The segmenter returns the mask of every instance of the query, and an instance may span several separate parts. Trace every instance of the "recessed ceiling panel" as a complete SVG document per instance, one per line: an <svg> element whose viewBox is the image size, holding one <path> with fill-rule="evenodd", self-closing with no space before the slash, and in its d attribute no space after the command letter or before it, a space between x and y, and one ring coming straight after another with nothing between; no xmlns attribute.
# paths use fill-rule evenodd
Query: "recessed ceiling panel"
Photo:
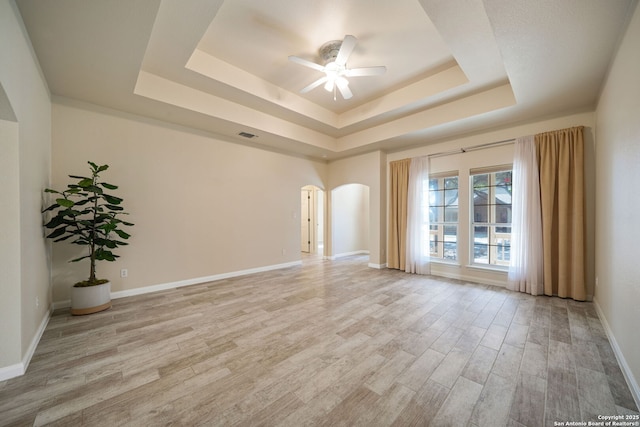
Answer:
<svg viewBox="0 0 640 427"><path fill-rule="evenodd" d="M454 62L451 53L419 3L414 0L374 1L368 0L326 0L320 1L274 0L267 1L235 0L223 4L197 47L204 52L286 90L297 93L304 87L323 76L321 72L288 61L288 56L294 55L319 63L318 50L326 41L343 39L349 33L357 38L357 44L347 63L349 68L385 65L388 71L382 76L352 77L349 84L354 96L349 101L339 97L334 101L333 94L325 91L321 86L302 96L339 114L372 99L425 77L444 64Z"/></svg>

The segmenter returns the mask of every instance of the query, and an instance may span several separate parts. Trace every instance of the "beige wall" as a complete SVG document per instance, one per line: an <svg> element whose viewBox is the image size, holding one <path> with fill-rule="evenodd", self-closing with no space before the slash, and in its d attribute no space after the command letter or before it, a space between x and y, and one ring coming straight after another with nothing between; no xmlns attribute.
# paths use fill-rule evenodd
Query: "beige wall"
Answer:
<svg viewBox="0 0 640 427"><path fill-rule="evenodd" d="M369 265L375 267L383 267L386 262L386 183L385 175L386 154L378 151L335 161L329 164L328 177L329 182L328 191L343 185L357 183L369 186ZM335 254L330 235L327 243L325 242L327 255L331 256ZM329 192L328 207L330 212L332 202ZM327 227L331 229L331 218L327 218Z"/></svg>
<svg viewBox="0 0 640 427"><path fill-rule="evenodd" d="M587 285L588 295L592 297L595 280L593 269L595 248L594 197L595 193L594 142L593 130L595 123L594 113L583 113L510 127L466 137L388 154L387 158L388 162L408 158L449 151L481 144L489 143L547 131L581 125L585 126L586 189L587 229ZM502 286L507 286L507 273L470 266L469 233L469 200L465 197L461 197L459 211L459 261L457 265L442 263L432 263L432 274ZM433 157L430 161L431 173L457 171L459 175L459 183L461 195L469 195L469 169L496 165L513 164L513 145L505 145L496 147L440 157ZM390 174L387 169L386 176Z"/></svg>
<svg viewBox="0 0 640 427"><path fill-rule="evenodd" d="M640 237L640 224L638 220L640 205L640 57L638 53L640 37L640 10L637 7L614 61L599 101L596 113L597 121L596 131L597 201L596 222L597 234L596 272L598 284L595 293L595 300L621 354L633 378L629 378L635 393L637 403L640 398L638 383L640 379L640 342L638 330L640 323L640 264L636 258Z"/></svg>
<svg viewBox="0 0 640 427"><path fill-rule="evenodd" d="M0 368L18 363L22 358L20 314L20 252L16 249L20 247L19 160L18 128L17 123L0 120L0 183L0 198L2 205L0 214L0 325L16 325L16 328L0 327Z"/></svg>
<svg viewBox="0 0 640 427"><path fill-rule="evenodd" d="M369 187L361 184L347 184L336 188L331 192L332 206L331 218L332 216L333 256L337 256L359 252L369 252L369 220L370 216L369 211L370 204L369 199Z"/></svg>
<svg viewBox="0 0 640 427"><path fill-rule="evenodd" d="M1 1L0 7L0 86L5 97L3 103L8 104L16 122L6 122L1 125L2 181L2 238L0 244L0 272L7 272L8 276L0 275L2 298L0 310L0 343L0 377L14 375L27 364L48 318L48 312L51 301L50 294L47 246L42 234L42 218L40 212L42 205L42 190L48 184L50 168L51 119L49 93L33 54L18 11L13 2Z"/></svg>
<svg viewBox="0 0 640 427"><path fill-rule="evenodd" d="M123 204L135 226L131 228L130 245L119 250L121 258L113 263L102 262L98 267L99 276L111 279L113 292L194 280L224 274L291 263L300 261L300 189L307 184L324 188L327 165L219 140L208 135L158 122L65 100L53 103L53 182L55 188L62 188L68 183L67 174L85 174L87 161L110 165L110 169L103 174L104 181L121 186L115 193L125 199ZM83 248L60 244L55 251L53 267L54 301L68 300L70 285L88 276L88 266L84 262L67 264ZM120 278L120 269L128 269L128 278Z"/></svg>

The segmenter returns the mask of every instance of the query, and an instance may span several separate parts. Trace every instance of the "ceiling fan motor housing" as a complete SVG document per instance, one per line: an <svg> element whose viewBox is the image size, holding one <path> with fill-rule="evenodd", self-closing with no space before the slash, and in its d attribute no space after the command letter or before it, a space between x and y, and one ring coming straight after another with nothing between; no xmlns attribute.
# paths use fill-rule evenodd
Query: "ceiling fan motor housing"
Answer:
<svg viewBox="0 0 640 427"><path fill-rule="evenodd" d="M322 45L319 50L320 57L322 60L324 65L335 61L342 45L343 40L333 40L335 41L330 41Z"/></svg>

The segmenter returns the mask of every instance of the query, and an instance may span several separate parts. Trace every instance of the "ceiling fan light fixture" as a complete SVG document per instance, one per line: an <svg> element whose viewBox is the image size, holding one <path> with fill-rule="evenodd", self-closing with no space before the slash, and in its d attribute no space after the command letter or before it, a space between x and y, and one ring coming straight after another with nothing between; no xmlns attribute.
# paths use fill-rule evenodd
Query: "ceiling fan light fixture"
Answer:
<svg viewBox="0 0 640 427"><path fill-rule="evenodd" d="M335 83L344 99L350 99L353 95L348 85L348 80L341 76L337 78Z"/></svg>
<svg viewBox="0 0 640 427"><path fill-rule="evenodd" d="M345 77L358 76L367 76L380 75L385 73L386 67L382 66L368 67L352 69L348 69L346 65L349 56L356 46L357 41L355 37L351 35L346 35L342 41L331 41L326 43L319 48L320 58L323 60L324 66L296 56L289 56L289 60L318 71L324 72L325 76L318 79L301 90L300 93L306 93L319 86L324 84L324 89L329 92L333 92L335 101L337 87L344 99L350 99L353 95L348 85L348 81Z"/></svg>
<svg viewBox="0 0 640 427"><path fill-rule="evenodd" d="M335 80L336 85L339 87L343 88L347 86L348 85L348 81L345 77L341 76L338 76Z"/></svg>

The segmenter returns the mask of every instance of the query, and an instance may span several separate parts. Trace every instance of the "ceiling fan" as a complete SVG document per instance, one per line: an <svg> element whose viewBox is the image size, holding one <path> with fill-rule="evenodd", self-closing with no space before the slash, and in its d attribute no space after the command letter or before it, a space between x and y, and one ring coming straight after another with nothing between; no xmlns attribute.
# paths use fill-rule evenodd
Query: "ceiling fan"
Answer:
<svg viewBox="0 0 640 427"><path fill-rule="evenodd" d="M318 71L324 72L325 76L318 79L301 90L300 93L306 93L323 84L325 89L334 94L334 101L336 98L336 87L344 99L350 99L353 95L349 87L347 77L368 76L383 75L386 71L386 66L378 66L348 69L346 63L349 57L356 45L357 39L351 35L346 35L342 41L339 40L327 42L319 48L320 58L324 61L324 66L293 55L287 58L291 61Z"/></svg>

